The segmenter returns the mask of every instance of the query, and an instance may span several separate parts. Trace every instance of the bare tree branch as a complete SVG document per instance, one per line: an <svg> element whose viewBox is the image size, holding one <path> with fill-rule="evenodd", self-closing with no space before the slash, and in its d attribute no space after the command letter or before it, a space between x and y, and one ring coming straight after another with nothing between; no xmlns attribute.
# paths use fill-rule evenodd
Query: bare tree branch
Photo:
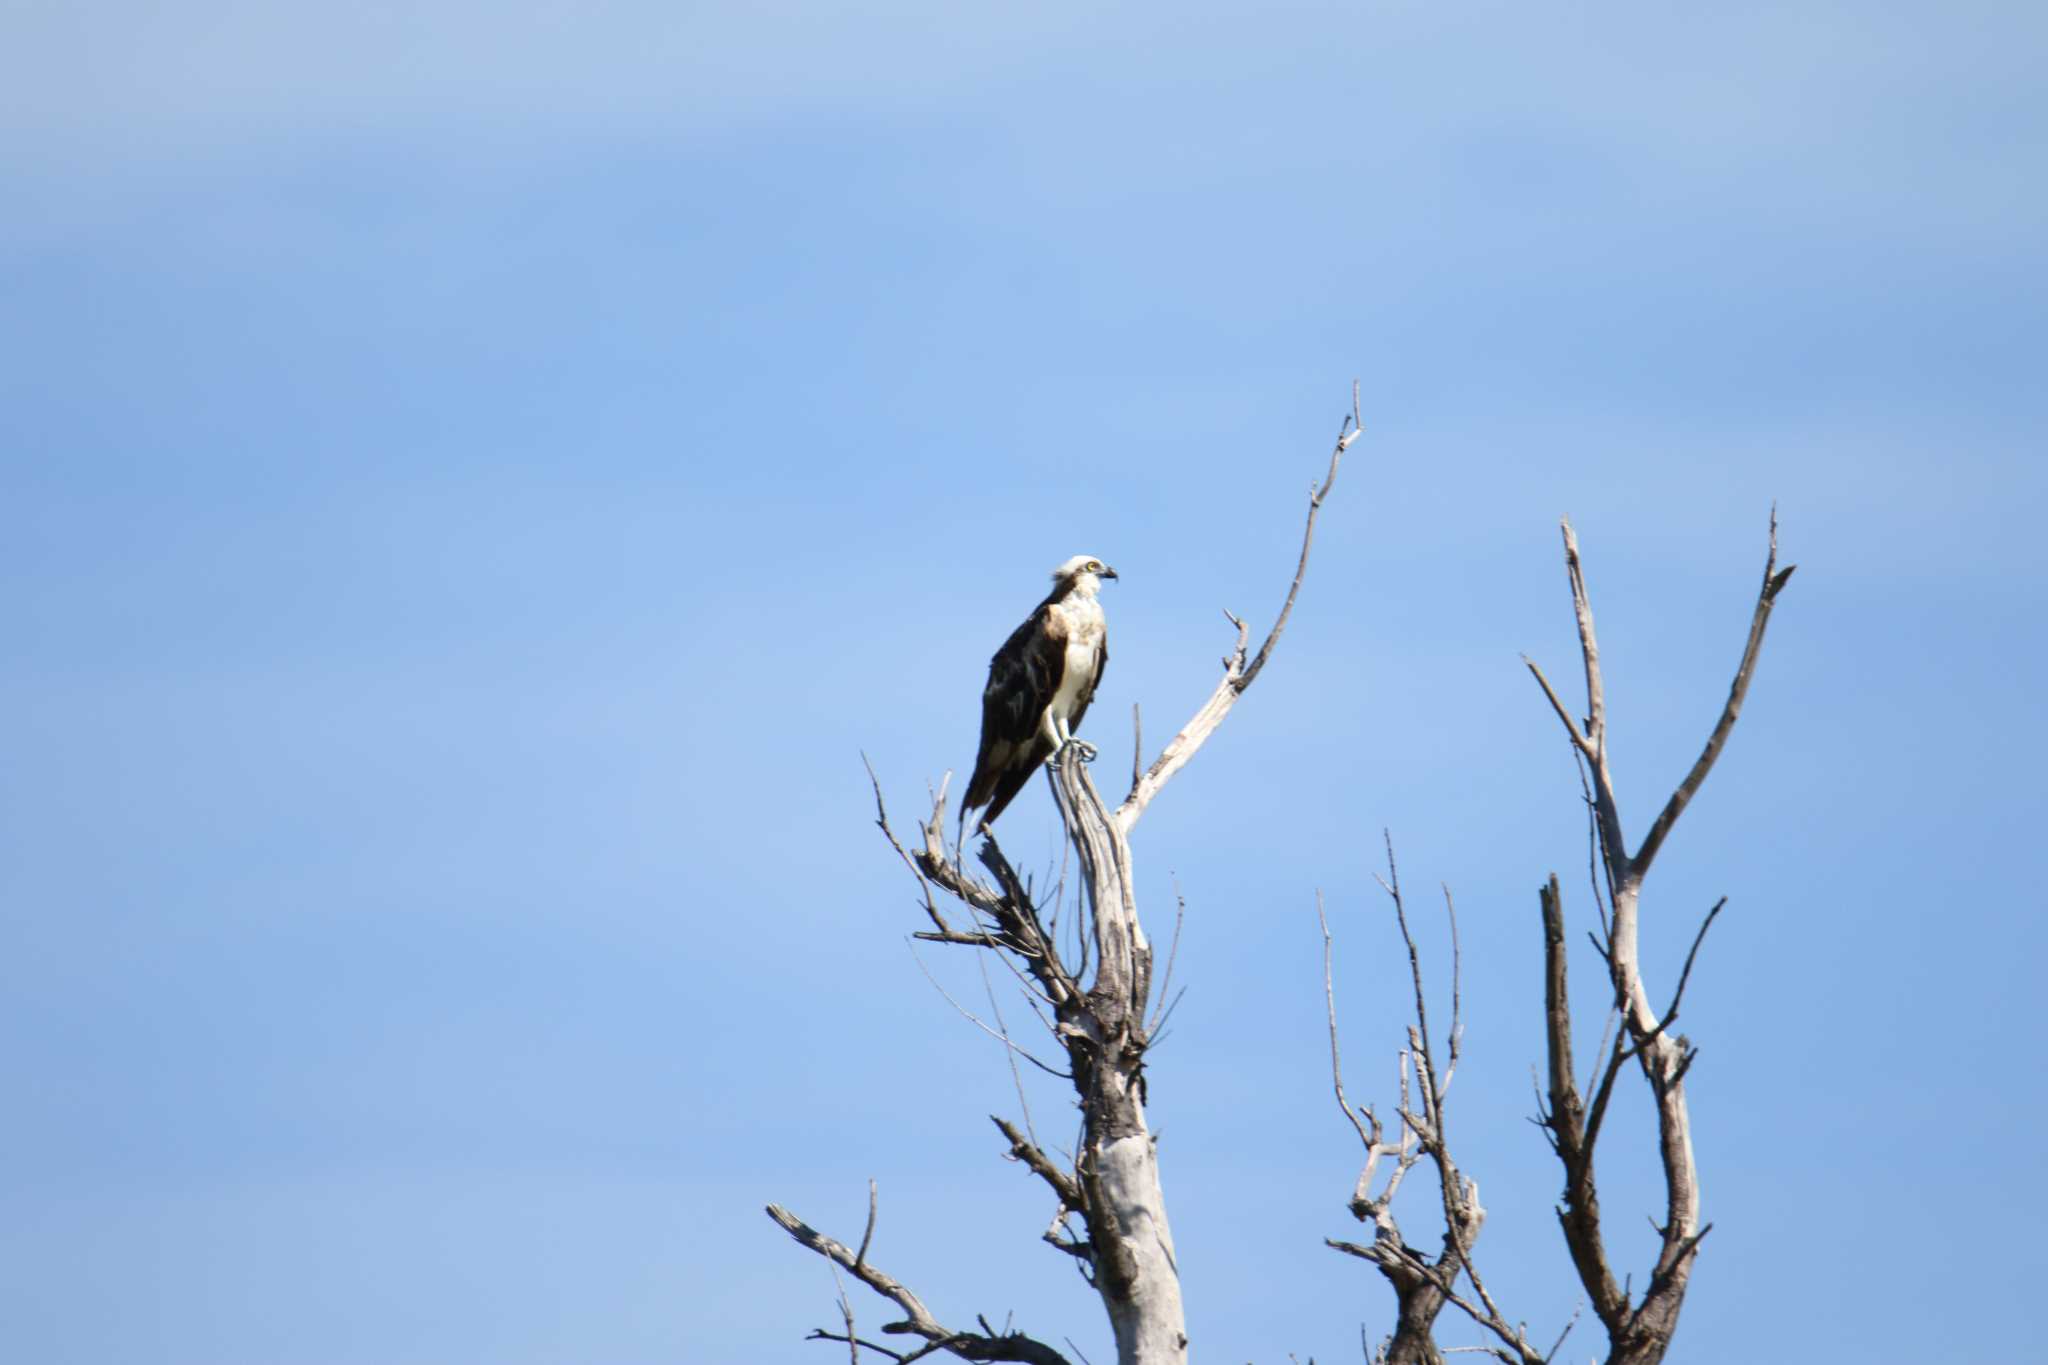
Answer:
<svg viewBox="0 0 2048 1365"><path fill-rule="evenodd" d="M1019 1055L1043 1072L1067 1080L1068 1074L1048 1064L1011 1040L1006 1031L994 1028L961 1005L931 973L914 951L912 955L921 972L932 987L963 1018L1002 1044L1013 1059ZM995 946L991 939L986 946Z"/></svg>
<svg viewBox="0 0 2048 1365"><path fill-rule="evenodd" d="M850 1354L857 1365L859 1350L864 1349L886 1357L900 1363L913 1357L852 1335L851 1331L845 1334L832 1333L820 1328L812 1331L805 1340L818 1340L844 1342L850 1346ZM922 1355L927 1353L928 1348L922 1348L914 1354ZM842 1308L849 1310L842 1299Z"/></svg>
<svg viewBox="0 0 2048 1365"><path fill-rule="evenodd" d="M1671 1004L1660 1020L1654 1032L1660 1035L1677 1019L1681 1002L1698 952L1710 927L1728 901L1725 896L1719 899L1704 918L1687 955Z"/></svg>
<svg viewBox="0 0 2048 1365"><path fill-rule="evenodd" d="M1059 1351L1020 1333L994 1334L957 1333L943 1326L911 1290L829 1237L824 1236L782 1208L771 1204L765 1212L800 1244L847 1271L877 1293L897 1304L907 1314L904 1321L884 1325L884 1333L921 1336L931 1346L967 1360L991 1362L1022 1362L1026 1365L1071 1365ZM813 1333L813 1339L843 1340L821 1331ZM908 1360L929 1352L915 1352L897 1359Z"/></svg>
<svg viewBox="0 0 2048 1365"><path fill-rule="evenodd" d="M1333 1090L1366 1150L1366 1163L1349 1206L1354 1216L1375 1226L1375 1240L1369 1248L1332 1240L1327 1245L1375 1263L1396 1294L1397 1324L1382 1356L1389 1365L1440 1365L1445 1352L1434 1343L1434 1322L1444 1304L1452 1304L1503 1344L1484 1349L1515 1365L1541 1365L1544 1357L1530 1345L1522 1325L1508 1323L1477 1270L1471 1254L1486 1216L1477 1185L1459 1169L1449 1147L1445 1099L1462 1045L1462 960L1453 898L1445 887L1445 904L1453 944L1452 1021L1446 1069L1439 1071L1428 1029L1426 991L1418 949L1408 924L1391 837L1383 833L1389 872L1377 880L1390 899L1408 955L1416 1023L1408 1028L1409 1048L1401 1054L1401 1145L1395 1149L1384 1143L1382 1125L1370 1109L1352 1105L1343 1091L1335 1017L1331 938L1320 895L1317 910L1325 941L1325 991L1331 1037ZM1432 1259L1404 1243L1390 1206L1407 1172L1426 1154L1435 1169L1445 1230L1441 1251ZM1374 1169L1381 1156L1391 1154L1398 1158L1381 1193L1373 1194ZM1456 1292L1460 1274L1470 1280L1477 1303ZM1411 1061L1417 1105L1411 1106L1409 1083Z"/></svg>
<svg viewBox="0 0 2048 1365"><path fill-rule="evenodd" d="M1317 892L1317 913L1324 946L1325 989L1334 1095L1341 1111L1354 1128L1366 1152L1368 1164L1366 1180L1369 1184L1372 1163L1378 1160L1377 1139L1378 1120L1373 1120L1375 1134L1369 1135L1363 1120L1353 1109L1346 1096L1341 1073L1341 1060L1333 981L1333 939L1329 927L1322 892Z"/></svg>
<svg viewBox="0 0 2048 1365"><path fill-rule="evenodd" d="M855 1258L855 1267L857 1271L865 1262L867 1253L871 1243L877 1219L878 1209L878 1184L872 1177L869 1181L869 1204L868 1215L861 1244ZM850 1320L848 1326L852 1331L852 1325Z"/></svg>
<svg viewBox="0 0 2048 1365"><path fill-rule="evenodd" d="M876 800L877 814L876 823L893 849L915 877L922 893L926 912L936 926L942 941L953 941L950 927L941 915L931 894L931 884L918 864L895 836L890 826L879 782L872 765L863 751L862 760L870 778Z"/></svg>
<svg viewBox="0 0 2048 1365"><path fill-rule="evenodd" d="M1248 629L1243 621L1225 611L1238 633L1234 651L1224 659L1224 675L1213 693L1145 771L1136 778L1114 817L1121 831L1127 836L1153 798L1206 741L1265 665L1286 626L1306 570L1317 516L1333 485L1343 455L1361 434L1357 386L1354 382L1353 411L1343 420L1322 485L1312 488L1298 565L1280 614L1254 658L1247 664Z"/></svg>
<svg viewBox="0 0 2048 1365"><path fill-rule="evenodd" d="M1647 870L1675 822L1701 786L1734 728L1753 676L1772 609L1780 592L1796 570L1796 564L1776 571L1777 524L1774 506L1770 517L1769 544L1766 563L1743 654L1722 711L1699 758L1665 804L1632 862L1638 877Z"/></svg>
<svg viewBox="0 0 2048 1365"><path fill-rule="evenodd" d="M1539 666L1525 654L1521 658L1544 693L1576 748L1589 755L1593 752L1592 745L1554 690Z"/></svg>
<svg viewBox="0 0 2048 1365"><path fill-rule="evenodd" d="M837 1267L833 1266L833 1274L840 1308L845 1326L845 1340L849 1349L849 1365L860 1365L859 1357L860 1343L856 1335L855 1317ZM872 1213L869 1226L872 1231ZM873 1185L871 1180L871 1201Z"/></svg>
<svg viewBox="0 0 2048 1365"><path fill-rule="evenodd" d="M1334 481L1341 456L1362 432L1362 421L1359 404L1359 384L1354 380L1352 412L1340 427L1328 470L1321 486L1311 489L1308 515L1296 570L1285 600L1274 625L1238 684L1239 692L1249 686L1264 666L1287 624L1304 577L1311 548L1316 516Z"/></svg>
<svg viewBox="0 0 2048 1365"><path fill-rule="evenodd" d="M1595 1310L1612 1335L1626 1318L1627 1298L1607 1264L1600 1228L1600 1213L1587 1135L1587 1121L1574 1077L1568 980L1568 944L1557 878L1553 875L1542 891L1545 958L1545 1017L1549 1064L1549 1114L1544 1121L1566 1174L1564 1203L1557 1211L1571 1257Z"/></svg>
<svg viewBox="0 0 2048 1365"><path fill-rule="evenodd" d="M1080 1185L1071 1174L1054 1165L1038 1147L1032 1143L1008 1121L992 1115L991 1120L1011 1144L1010 1156L1039 1176L1050 1186L1064 1209L1080 1212L1086 1208Z"/></svg>
<svg viewBox="0 0 2048 1365"><path fill-rule="evenodd" d="M1639 963L1640 891L1644 877L1678 817L1697 792L1732 732L1755 669L1771 610L1794 568L1777 569L1776 511L1772 513L1767 559L1745 646L1729 696L1700 757L1667 801L1638 851L1629 853L1609 759L1606 700L1592 613L1576 536L1567 520L1561 530L1586 682L1587 716L1581 730L1533 662L1528 665L1583 761L1608 890L1601 946L1620 1022L1590 1109L1583 1109L1573 1076L1561 898L1555 875L1541 891L1546 960L1546 1029L1550 1062L1549 1112L1540 1118L1566 1173L1565 1198L1557 1213L1582 1284L1609 1335L1611 1365L1653 1365L1662 1359L1676 1326L1702 1226L1698 1179L1683 1081L1696 1052L1670 1033L1700 945L1726 900L1713 907L1695 937L1670 1005L1661 1018L1652 1009ZM1633 1305L1626 1282L1617 1286L1602 1239L1592 1155L1620 1069L1635 1060L1656 1103L1659 1153L1666 1189L1666 1219L1656 1226L1663 1245L1641 1303Z"/></svg>
<svg viewBox="0 0 2048 1365"><path fill-rule="evenodd" d="M1174 889L1176 909L1174 931L1169 947L1167 962L1158 990L1161 1006L1147 1027L1147 1032L1156 1042L1163 1024L1180 997L1171 994L1172 980L1184 923L1186 903L1175 878Z"/></svg>

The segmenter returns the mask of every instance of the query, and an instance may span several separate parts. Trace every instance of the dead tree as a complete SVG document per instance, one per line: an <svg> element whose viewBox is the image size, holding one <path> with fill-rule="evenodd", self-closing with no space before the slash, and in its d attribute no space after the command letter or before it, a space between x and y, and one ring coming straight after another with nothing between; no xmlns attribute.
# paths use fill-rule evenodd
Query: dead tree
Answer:
<svg viewBox="0 0 2048 1365"><path fill-rule="evenodd" d="M1057 1206L1042 1239L1077 1262L1103 1300L1122 1365L1177 1365L1187 1359L1188 1344L1177 1264L1159 1173L1156 1141L1147 1127L1145 1059L1164 1012L1152 1013L1155 954L1139 915L1129 834L1150 803L1200 748L1263 669L1287 624L1307 566L1317 515L1333 484L1343 454L1360 435L1356 385L1351 413L1344 418L1321 485L1312 487L1298 563L1279 616L1255 655L1248 652L1248 626L1227 612L1237 639L1208 700L1146 768L1135 751L1130 789L1114 812L1106 808L1085 765L1070 754L1050 766L1051 788L1080 872L1080 925L1073 949L1063 947L1057 934L1057 895L1049 906L1014 870L989 832L977 856L993 881L984 881L964 868L961 849L946 849L943 784L921 829L921 847L908 851L892 830L876 783L877 822L920 886L931 928L916 938L994 952L1013 970L1065 1060L1081 1115L1081 1134L1071 1166L1055 1161L1026 1129L992 1115L1010 1156L1044 1182ZM857 1253L821 1235L776 1205L767 1212L796 1239L898 1305L906 1316L881 1327L882 1333L920 1339L900 1352L858 1337L850 1305L841 1297L844 1331L815 1330L812 1338L845 1343L856 1365L863 1349L903 1362L940 1352L976 1361L1065 1362L1060 1351L1015 1331L996 1332L982 1317L978 1333L945 1327L909 1290L865 1260L875 1216L871 1201L868 1233ZM940 909L942 899L966 908L971 925L956 926ZM1004 1046L1019 1051L1003 1029Z"/></svg>
<svg viewBox="0 0 2048 1365"><path fill-rule="evenodd" d="M1640 896L1645 876L1679 816L1699 790L1734 728L1752 679L1772 609L1795 568L1777 568L1776 512L1772 514L1767 558L1744 649L1727 698L1701 754L1632 853L1625 836L1608 748L1605 694L1592 613L1574 531L1562 522L1565 559L1578 629L1587 697L1584 719L1574 718L1533 660L1524 661L1566 731L1581 774L1598 869L1594 892L1601 928L1593 940L1613 991L1608 1033L1597 1050L1598 1080L1587 1103L1574 1070L1564 914L1556 874L1539 891L1544 947L1547 1084L1537 1119L1564 1171L1564 1191L1557 1213L1574 1269L1608 1338L1607 1365L1658 1365L1673 1338L1699 1245L1713 1225L1703 1222L1684 1080L1698 1053L1684 1035L1672 1033L1700 945L1726 899L1709 909L1694 937L1667 1007L1656 1012L1639 964ZM1400 1059L1399 1133L1390 1143L1373 1109L1353 1106L1345 1096L1338 1053L1327 922L1324 926L1334 1085L1338 1102L1357 1131L1367 1156L1349 1208L1376 1231L1371 1246L1332 1241L1329 1245L1374 1263L1397 1296L1396 1328L1377 1356L1391 1365L1442 1365L1433 1325L1446 1303L1457 1306L1494 1339L1485 1349L1510 1365L1539 1365L1557 1351L1532 1348L1522 1323L1509 1323L1486 1290L1472 1259L1484 1214L1476 1183L1462 1173L1450 1154L1444 1109L1460 1049L1455 912L1451 908L1453 1016L1442 1068L1429 1030L1423 978L1389 849L1388 892L1408 950L1416 1016ZM1632 1061L1654 1100L1665 1203L1659 1250L1639 1299L1613 1271L1602 1230L1593 1154L1618 1080ZM1432 1255L1406 1245L1390 1208L1405 1176L1425 1155L1433 1162L1446 1229L1441 1250ZM1389 1156L1394 1165L1375 1192L1379 1163Z"/></svg>
<svg viewBox="0 0 2048 1365"><path fill-rule="evenodd" d="M1373 1228L1373 1241L1366 1245L1326 1238L1326 1245L1374 1264L1396 1296L1394 1333L1371 1355L1377 1365L1444 1365L1445 1359L1434 1338L1435 1321L1445 1306L1454 1305L1497 1338L1489 1353L1514 1365L1541 1365L1564 1340L1562 1332L1548 1351L1538 1351L1528 1339L1525 1324L1506 1320L1474 1264L1474 1249L1486 1216L1477 1181L1463 1173L1450 1150L1447 1101L1462 1049L1461 967L1455 907L1447 888L1444 897L1453 948L1451 1024L1440 1042L1431 1032L1421 959L1409 924L1390 838L1387 842L1387 877L1377 879L1391 902L1408 956L1415 1017L1398 1057L1397 1134L1391 1142L1373 1106L1353 1106L1343 1085L1332 968L1332 936L1319 898L1318 913L1324 938L1325 978L1334 1094L1364 1147L1365 1161L1348 1206L1354 1217ZM1446 1230L1435 1254L1406 1242L1392 1207L1408 1175L1425 1157L1430 1160ZM1382 1182L1378 1168L1386 1157L1393 1160ZM1460 1278L1469 1285L1469 1295L1459 1291Z"/></svg>

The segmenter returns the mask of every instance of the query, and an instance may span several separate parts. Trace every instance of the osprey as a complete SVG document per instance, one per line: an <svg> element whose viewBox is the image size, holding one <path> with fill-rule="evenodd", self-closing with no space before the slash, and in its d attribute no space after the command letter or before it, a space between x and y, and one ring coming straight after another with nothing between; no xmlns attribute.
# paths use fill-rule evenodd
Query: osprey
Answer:
<svg viewBox="0 0 2048 1365"><path fill-rule="evenodd" d="M1094 757L1093 747L1073 737L1094 695L1108 658L1105 619L1097 595L1103 578L1116 579L1117 573L1095 557L1078 554L1052 571L1053 589L992 657L983 698L983 718L977 763L962 806L962 823L971 808L988 807L977 828L985 828L997 818L1043 762L1072 746L1085 761Z"/></svg>

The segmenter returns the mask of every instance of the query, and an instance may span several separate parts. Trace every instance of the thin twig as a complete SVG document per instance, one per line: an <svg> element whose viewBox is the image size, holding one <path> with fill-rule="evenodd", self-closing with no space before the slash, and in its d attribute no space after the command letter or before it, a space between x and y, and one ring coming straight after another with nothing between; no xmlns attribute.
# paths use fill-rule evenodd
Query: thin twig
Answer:
<svg viewBox="0 0 2048 1365"><path fill-rule="evenodd" d="M1174 931L1170 942L1168 958L1158 990L1158 995L1162 1002L1166 1001L1171 991L1172 979L1184 921L1185 901L1176 876L1173 880L1176 910ZM1163 1002L1162 1007L1145 1029L1148 1037L1156 1033L1164 1021L1166 1006Z"/></svg>
<svg viewBox="0 0 2048 1365"><path fill-rule="evenodd" d="M1592 791L1587 761L1584 755L1574 749L1575 770L1579 776L1587 819L1588 863L1589 882L1601 928L1601 949L1603 956L1611 955L1612 930L1608 906L1613 889L1610 881L1605 898L1602 893L1601 876L1604 864L1599 855L1599 824L1595 799Z"/></svg>
<svg viewBox="0 0 2048 1365"><path fill-rule="evenodd" d="M1585 738L1589 745L1588 754L1598 762L1604 761L1606 714L1603 685L1593 619L1575 534L1568 519L1561 519L1560 523L1584 666L1588 704Z"/></svg>
<svg viewBox="0 0 2048 1365"><path fill-rule="evenodd" d="M860 1338L850 1338L850 1334L845 1335L828 1332L818 1327L805 1340L844 1341L855 1347L865 1349L894 1360L900 1365L913 1357ZM924 1355L930 1351L930 1346L918 1349L914 1355Z"/></svg>
<svg viewBox="0 0 2048 1365"><path fill-rule="evenodd" d="M961 1016L1001 1043L1015 1055L1020 1055L1045 1072L1063 1079L1070 1079L1069 1074L1047 1064L1013 1042L1004 1031L998 1031L959 1004L933 976L913 946L911 950L919 969L933 987Z"/></svg>
<svg viewBox="0 0 2048 1365"><path fill-rule="evenodd" d="M1442 1081L1442 1090L1447 1091L1452 1081L1460 1057L1462 1034L1461 1011L1461 986L1462 964L1460 940L1454 902L1448 885L1440 883L1445 899L1453 956L1452 989L1452 1015L1447 1068Z"/></svg>
<svg viewBox="0 0 2048 1365"><path fill-rule="evenodd" d="M1021 1072L1016 1063L1016 1049L1012 1046L1006 1049L1014 1085L1025 1121L1027 1131L1035 1142L1036 1136L1028 1101L1021 1077ZM986 969L986 955L977 957L977 963L980 968L985 992L1002 1037L1007 1045L1010 1037Z"/></svg>
<svg viewBox="0 0 2048 1365"><path fill-rule="evenodd" d="M1426 1078L1424 1093L1425 1111L1433 1127L1440 1124L1440 1117L1435 1112L1434 1096L1436 1077L1427 1019L1426 996L1419 961L1419 954L1405 917L1405 908L1398 881L1398 872L1390 832L1383 829L1383 838L1388 858L1389 878L1381 883L1392 900L1401 934L1408 953L1419 1030L1420 1058Z"/></svg>
<svg viewBox="0 0 2048 1365"><path fill-rule="evenodd" d="M877 1221L878 1207L878 1182L870 1177L869 1184L869 1205L868 1216L859 1250L856 1255L854 1268L856 1272L865 1262ZM849 1332L853 1329L849 1320Z"/></svg>
<svg viewBox="0 0 2048 1365"><path fill-rule="evenodd" d="M1260 672L1288 623L1304 576L1311 548L1316 517L1334 482L1341 457L1362 433L1358 383L1354 381L1352 411L1340 429L1332 454L1329 467L1321 486L1311 488L1307 518L1296 571L1282 608L1271 631L1237 683L1237 691L1242 692Z"/></svg>
<svg viewBox="0 0 2048 1365"><path fill-rule="evenodd" d="M1575 1307L1573 1314L1559 1334L1551 1347L1543 1356L1546 1361L1554 1358L1583 1312L1585 1304L1583 1299Z"/></svg>
<svg viewBox="0 0 2048 1365"><path fill-rule="evenodd" d="M1333 941L1326 914L1323 894L1319 889L1316 897L1318 919L1322 934L1324 950L1325 988L1334 1096L1340 1108L1357 1133L1370 1158L1375 1146L1374 1140L1346 1097L1342 1080L1338 1025L1334 1000L1333 967Z"/></svg>
<svg viewBox="0 0 2048 1365"><path fill-rule="evenodd" d="M835 1264L832 1270L843 1320L845 1324L846 1332L845 1339L849 1348L849 1365L860 1365L859 1355L860 1347L856 1333L855 1318L838 1268Z"/></svg>
<svg viewBox="0 0 2048 1365"><path fill-rule="evenodd" d="M883 1331L921 1336L928 1346L897 1358L904 1363L941 1348L969 1360L1019 1362L1023 1365L1071 1365L1063 1355L1051 1347L1019 1333L978 1335L951 1331L936 1320L917 1295L893 1277L860 1259L841 1243L816 1231L780 1206L770 1204L765 1211L800 1244L847 1271L878 1294L895 1302L906 1314L905 1322L888 1324ZM842 1340L838 1335L814 1331L812 1339Z"/></svg>
<svg viewBox="0 0 2048 1365"><path fill-rule="evenodd" d="M1143 772L1136 775L1129 792L1113 815L1117 828L1127 836L1158 792L1206 741L1267 662L1289 619L1306 571L1317 517L1334 484L1343 454L1362 434L1358 385L1354 382L1352 411L1344 418L1321 486L1312 486L1297 567L1280 614L1255 656L1247 664L1248 628L1240 618L1225 611L1237 633L1235 648L1223 661L1224 673L1210 697Z"/></svg>
<svg viewBox="0 0 2048 1365"><path fill-rule="evenodd" d="M1183 986L1179 992L1174 993L1159 1012L1158 1016L1147 1030L1147 1051L1152 1050L1162 1044L1166 1035L1162 1031L1187 991L1187 987Z"/></svg>
<svg viewBox="0 0 2048 1365"><path fill-rule="evenodd" d="M1522 660L1541 688L1568 734L1575 748L1582 753L1591 754L1592 748L1579 726L1547 680L1541 669L1528 655L1524 654Z"/></svg>
<svg viewBox="0 0 2048 1365"><path fill-rule="evenodd" d="M860 755L870 778L877 806L877 824L890 844L917 880L923 895L925 910L942 935L953 932L938 910L931 892L931 883L918 864L895 836L889 823L878 778L864 751Z"/></svg>
<svg viewBox="0 0 2048 1365"><path fill-rule="evenodd" d="M1688 952L1671 1004L1653 1032L1660 1035L1677 1019L1681 1002L1699 949L1712 923L1727 903L1727 898L1723 895L1711 909L1703 921Z"/></svg>

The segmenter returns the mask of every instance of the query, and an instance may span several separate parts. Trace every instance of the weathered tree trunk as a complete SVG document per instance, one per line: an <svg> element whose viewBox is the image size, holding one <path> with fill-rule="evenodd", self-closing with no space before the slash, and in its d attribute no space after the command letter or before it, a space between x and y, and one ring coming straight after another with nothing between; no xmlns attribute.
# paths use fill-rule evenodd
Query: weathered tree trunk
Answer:
<svg viewBox="0 0 2048 1365"><path fill-rule="evenodd" d="M1157 1146L1145 1123L1144 1100L1145 1011L1150 997L1153 955L1137 913L1131 858L1125 833L1107 812L1084 765L1069 758L1054 773L1060 811L1080 861L1098 965L1081 1023L1086 1035L1068 1041L1083 1112L1082 1150L1078 1161L1095 1264L1095 1282L1114 1330L1120 1365L1177 1365L1187 1359L1188 1343L1177 1265L1158 1169Z"/></svg>
<svg viewBox="0 0 2048 1365"><path fill-rule="evenodd" d="M1409 1282L1397 1287L1397 1316L1395 1329L1386 1349L1386 1365L1446 1365L1446 1359L1436 1345L1433 1336L1434 1324L1446 1302L1445 1293L1432 1277L1416 1276Z"/></svg>

